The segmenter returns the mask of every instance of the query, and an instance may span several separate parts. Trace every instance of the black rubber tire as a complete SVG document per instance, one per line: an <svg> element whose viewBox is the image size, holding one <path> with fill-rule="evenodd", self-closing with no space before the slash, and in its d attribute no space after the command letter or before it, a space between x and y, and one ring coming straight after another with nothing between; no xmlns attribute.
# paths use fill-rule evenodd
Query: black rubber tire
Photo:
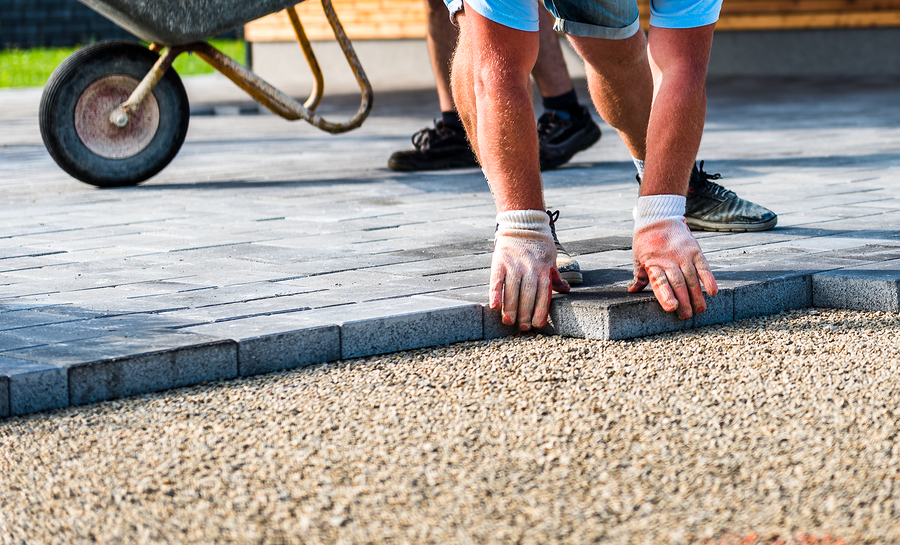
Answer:
<svg viewBox="0 0 900 545"><path fill-rule="evenodd" d="M99 155L87 147L75 128L75 112L79 99L93 83L108 76L120 75L142 80L158 59L157 54L135 43L122 41L104 41L87 46L77 51L60 64L48 80L41 100L39 118L40 129L44 143L51 156L64 171L80 181L99 187L134 186L154 176L169 164L183 144L189 123L189 103L183 84L174 69L169 68L152 92L158 106L158 125L151 141L137 153L127 158L115 159Z"/></svg>

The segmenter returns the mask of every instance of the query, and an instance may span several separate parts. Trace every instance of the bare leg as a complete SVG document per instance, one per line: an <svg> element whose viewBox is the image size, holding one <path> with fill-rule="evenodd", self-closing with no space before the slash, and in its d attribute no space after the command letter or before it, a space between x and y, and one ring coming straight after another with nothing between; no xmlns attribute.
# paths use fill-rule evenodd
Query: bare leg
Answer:
<svg viewBox="0 0 900 545"><path fill-rule="evenodd" d="M649 44L643 48L643 33L617 43L606 40L573 39L573 43L586 60L592 97L606 120L620 132L635 158L647 158L638 205L652 220L636 227L633 244L635 278L628 291L636 293L651 283L658 301L666 311L678 311L679 318L686 319L706 309L701 282L711 296L717 292L717 285L699 246L672 206L660 217L653 217L652 196L686 195L691 169L698 150L705 117L705 78L714 25L692 29L663 29L651 26Z"/></svg>
<svg viewBox="0 0 900 545"><path fill-rule="evenodd" d="M452 77L453 95L470 140L482 166L486 172L496 200L498 211L515 210L544 210L538 156L538 147L529 76L538 54L539 42L537 33L517 31L490 21L470 8L459 14L460 38L454 59ZM477 49L473 44L482 44Z"/></svg>
<svg viewBox="0 0 900 545"><path fill-rule="evenodd" d="M642 31L625 40L611 40L570 36L570 40L576 50L584 60L590 94L596 108L606 122L618 131L633 157L643 160L646 155L647 131L653 97L653 81L647 57L647 41Z"/></svg>
<svg viewBox="0 0 900 545"><path fill-rule="evenodd" d="M649 34L649 58L654 84L653 106L648 125L647 148L647 159L645 178L650 183L642 185L642 195L665 194L686 194L688 181L699 147L705 122L706 106L705 80L715 24L702 27L687 29L671 29L652 27Z"/></svg>
<svg viewBox="0 0 900 545"><path fill-rule="evenodd" d="M427 44L438 94L441 111L447 112L456 110L451 93L450 70L453 54L458 38L458 29L452 24L446 7L442 0L425 0L427 20Z"/></svg>
<svg viewBox="0 0 900 545"><path fill-rule="evenodd" d="M543 6L540 10L539 51L536 63L532 71L532 75L543 97L552 97L564 94L572 90L573 86L564 58L558 35L553 29L554 18Z"/></svg>
<svg viewBox="0 0 900 545"><path fill-rule="evenodd" d="M516 30L488 20L466 5L464 14L459 14L460 40L455 54L451 81L455 100L468 135L477 151L495 199L498 215L489 291L489 306L501 310L502 321L509 326L516 323L521 330L545 326L548 316L552 289L568 293L569 286L560 276L555 263L557 255L544 205L538 157L538 141L531 94L530 73L537 57L539 45L538 33Z"/></svg>

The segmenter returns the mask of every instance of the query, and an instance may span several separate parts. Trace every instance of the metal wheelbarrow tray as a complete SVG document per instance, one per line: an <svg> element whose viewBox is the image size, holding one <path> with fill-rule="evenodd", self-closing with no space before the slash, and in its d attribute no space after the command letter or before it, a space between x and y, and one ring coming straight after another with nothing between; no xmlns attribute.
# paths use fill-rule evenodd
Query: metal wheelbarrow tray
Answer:
<svg viewBox="0 0 900 545"><path fill-rule="evenodd" d="M371 111L373 94L371 86L329 0L320 0L326 16L362 91L360 107L352 119L339 123L328 121L315 113L323 92L323 75L295 10L295 0L80 0L85 4L151 44L149 48L125 41L99 42L80 49L64 61L52 74L45 88L40 107L40 127L43 140L50 154L60 167L75 178L98 187L135 186L158 173L174 158L184 141L189 121L189 104L182 82L171 66L175 58L185 51L194 53L231 80L272 112L288 120L302 119L327 132L340 133L359 127ZM286 10L313 75L314 83L310 97L302 104L272 86L203 40L280 10Z"/></svg>

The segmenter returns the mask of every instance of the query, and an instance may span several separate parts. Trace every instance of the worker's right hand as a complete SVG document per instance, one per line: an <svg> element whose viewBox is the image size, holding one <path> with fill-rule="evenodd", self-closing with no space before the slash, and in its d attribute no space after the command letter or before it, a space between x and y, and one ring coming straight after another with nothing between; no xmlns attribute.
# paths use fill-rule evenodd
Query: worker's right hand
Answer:
<svg viewBox="0 0 900 545"><path fill-rule="evenodd" d="M489 293L490 309L501 309L502 320L505 325L518 324L519 330L526 331L533 327L543 327L547 322L552 289L566 294L570 289L568 283L560 278L556 265L556 250L550 228L548 214L542 210L513 210L498 214Z"/></svg>

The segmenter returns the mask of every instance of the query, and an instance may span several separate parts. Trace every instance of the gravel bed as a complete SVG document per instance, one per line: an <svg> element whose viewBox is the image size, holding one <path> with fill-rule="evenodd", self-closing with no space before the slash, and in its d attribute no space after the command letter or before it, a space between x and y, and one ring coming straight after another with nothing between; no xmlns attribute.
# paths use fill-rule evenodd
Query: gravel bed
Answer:
<svg viewBox="0 0 900 545"><path fill-rule="evenodd" d="M530 335L352 360L0 421L0 543L174 542L321 543L897 543L900 539L900 320L897 314L810 310L632 341L603 342Z"/></svg>

